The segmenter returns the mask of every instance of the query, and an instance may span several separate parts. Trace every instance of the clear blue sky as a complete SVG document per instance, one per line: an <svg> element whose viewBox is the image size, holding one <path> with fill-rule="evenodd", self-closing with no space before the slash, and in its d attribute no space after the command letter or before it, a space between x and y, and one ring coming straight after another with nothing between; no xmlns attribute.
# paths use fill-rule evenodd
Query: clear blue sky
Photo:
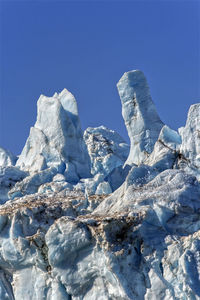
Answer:
<svg viewBox="0 0 200 300"><path fill-rule="evenodd" d="M36 120L36 103L41 93L51 97L55 91L59 92L65 87L74 94L78 102L80 117L83 129L92 126L104 125L117 131L128 141L126 130L121 115L121 104L116 88L116 84L124 72L135 69L140 69L145 73L150 86L152 97L162 120L171 127L175 129L185 124L186 117L189 106L193 103L200 102L200 91L199 87L200 71L200 20L199 1L84 1L0 1L0 89L0 145L11 150L16 154L20 153L29 134L29 130Z"/></svg>

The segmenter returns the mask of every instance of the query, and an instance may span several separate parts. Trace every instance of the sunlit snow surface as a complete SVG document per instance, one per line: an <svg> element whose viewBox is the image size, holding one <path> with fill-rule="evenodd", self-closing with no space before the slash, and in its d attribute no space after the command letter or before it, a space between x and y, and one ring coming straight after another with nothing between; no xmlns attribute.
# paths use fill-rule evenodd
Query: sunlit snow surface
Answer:
<svg viewBox="0 0 200 300"><path fill-rule="evenodd" d="M0 300L125 300L140 300L200 299L200 118L200 104L192 105L189 111L186 125L177 132L162 123L155 109L144 74L138 70L125 73L119 81L117 85L122 104L122 112L130 139L130 148L116 132L103 126L87 129L82 133L75 97L65 89L59 94L55 93L53 97L39 96L37 120L18 159L7 150L0 147Z"/></svg>

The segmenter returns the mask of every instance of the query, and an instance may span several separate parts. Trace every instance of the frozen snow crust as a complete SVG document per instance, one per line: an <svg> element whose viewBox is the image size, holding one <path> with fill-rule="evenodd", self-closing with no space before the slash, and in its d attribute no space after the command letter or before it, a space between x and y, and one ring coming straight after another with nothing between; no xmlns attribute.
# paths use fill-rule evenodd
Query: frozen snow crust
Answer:
<svg viewBox="0 0 200 300"><path fill-rule="evenodd" d="M130 148L116 132L105 127L89 128L82 132L75 97L65 89L59 94L55 93L53 97L40 96L36 123L32 128L23 150L18 158L5 149L0 149L0 300L140 300L200 299L200 116L200 104L191 105L186 125L176 132L162 123L155 109L144 74L137 70L125 73L117 85L122 105L122 113L130 139Z"/></svg>

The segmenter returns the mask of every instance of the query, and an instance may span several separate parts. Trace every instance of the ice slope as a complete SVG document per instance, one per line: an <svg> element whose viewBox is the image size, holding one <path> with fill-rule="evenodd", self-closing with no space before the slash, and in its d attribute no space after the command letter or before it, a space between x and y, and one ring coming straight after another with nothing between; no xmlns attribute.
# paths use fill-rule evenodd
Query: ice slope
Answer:
<svg viewBox="0 0 200 300"><path fill-rule="evenodd" d="M37 121L31 131L24 148L16 164L12 155L3 148L0 152L0 246L0 300L129 300L200 300L200 206L199 159L200 155L199 132L200 108L199 104L192 105L189 111L186 125L176 132L161 122L150 96L149 90L144 74L140 71L131 71L123 75L118 84L118 88L122 104L122 112L129 135L131 144L130 148L117 133L103 126L85 129L84 135L81 130L76 101L72 94L66 90L49 98L44 96L39 98Z"/></svg>

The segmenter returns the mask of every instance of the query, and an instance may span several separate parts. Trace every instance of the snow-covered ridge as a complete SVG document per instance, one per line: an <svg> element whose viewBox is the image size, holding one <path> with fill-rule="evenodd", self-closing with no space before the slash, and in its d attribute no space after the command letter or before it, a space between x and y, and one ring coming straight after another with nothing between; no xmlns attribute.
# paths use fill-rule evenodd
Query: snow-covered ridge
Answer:
<svg viewBox="0 0 200 300"><path fill-rule="evenodd" d="M0 147L0 299L33 300L45 299L50 300L71 299L75 300L164 299L200 299L200 124L200 104L191 105L185 127L181 127L177 132L171 129L160 120L153 102L145 76L140 70L126 72L119 81L117 85L122 105L122 113L130 139L130 148L116 132L105 127L89 128L82 132L75 97L66 89L52 97L40 96L37 105L38 109L36 123L32 128L23 150L18 159L7 150Z"/></svg>

